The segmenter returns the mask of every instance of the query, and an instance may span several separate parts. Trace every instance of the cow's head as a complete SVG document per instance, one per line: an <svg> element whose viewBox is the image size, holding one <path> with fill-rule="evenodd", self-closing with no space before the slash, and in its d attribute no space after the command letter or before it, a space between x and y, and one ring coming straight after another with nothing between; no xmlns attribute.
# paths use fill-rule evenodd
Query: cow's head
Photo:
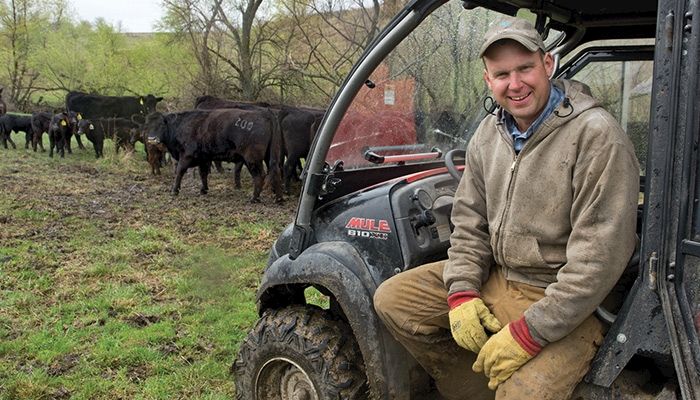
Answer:
<svg viewBox="0 0 700 400"><path fill-rule="evenodd" d="M87 135L91 133L95 129L94 125L90 120L84 119L80 118L82 119L78 122L77 134L79 135L83 135L83 134Z"/></svg>
<svg viewBox="0 0 700 400"><path fill-rule="evenodd" d="M70 129L70 123L68 114L64 112L61 112L54 114L51 120L51 128L54 130L58 130L65 131Z"/></svg>
<svg viewBox="0 0 700 400"><path fill-rule="evenodd" d="M141 113L145 115L156 111L156 107L157 103L163 100L163 97L156 97L150 94L139 97L139 103L142 109Z"/></svg>
<svg viewBox="0 0 700 400"><path fill-rule="evenodd" d="M73 111L69 111L67 112L68 120L70 125L70 129L75 132L77 132L78 125L79 123L83 118L81 114L81 113Z"/></svg>
<svg viewBox="0 0 700 400"><path fill-rule="evenodd" d="M147 115L145 122L143 125L143 132L145 132L146 140L146 144L156 145L164 142L165 136L167 132L167 127L164 115L158 112L154 112Z"/></svg>

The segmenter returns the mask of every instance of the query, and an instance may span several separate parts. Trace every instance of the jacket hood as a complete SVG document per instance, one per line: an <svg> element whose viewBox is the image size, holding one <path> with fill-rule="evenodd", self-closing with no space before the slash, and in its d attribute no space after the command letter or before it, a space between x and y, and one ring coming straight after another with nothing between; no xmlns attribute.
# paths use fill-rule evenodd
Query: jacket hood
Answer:
<svg viewBox="0 0 700 400"><path fill-rule="evenodd" d="M552 115L545 120L545 124L554 128L562 125L575 118L582 113L592 108L600 106L599 102L593 97L590 88L583 83L572 80L552 80L553 84L564 91L565 98Z"/></svg>

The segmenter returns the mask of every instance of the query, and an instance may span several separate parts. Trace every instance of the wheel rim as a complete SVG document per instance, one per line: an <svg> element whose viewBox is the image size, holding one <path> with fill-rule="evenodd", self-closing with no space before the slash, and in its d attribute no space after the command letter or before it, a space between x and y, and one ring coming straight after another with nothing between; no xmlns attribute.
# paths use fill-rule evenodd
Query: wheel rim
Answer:
<svg viewBox="0 0 700 400"><path fill-rule="evenodd" d="M278 357L269 360L264 364L257 375L254 388L256 400L268 399L285 400L317 400L319 399L316 389L306 371L293 361L287 358L282 357Z"/></svg>

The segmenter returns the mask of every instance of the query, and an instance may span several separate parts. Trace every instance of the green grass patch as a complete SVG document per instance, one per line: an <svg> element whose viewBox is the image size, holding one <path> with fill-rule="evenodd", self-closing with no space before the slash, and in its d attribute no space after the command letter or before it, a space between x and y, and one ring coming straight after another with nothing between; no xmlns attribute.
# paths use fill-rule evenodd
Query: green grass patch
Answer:
<svg viewBox="0 0 700 400"><path fill-rule="evenodd" d="M104 159L95 160L91 144L82 138L87 149L81 151L73 141L73 154L49 159L48 154L24 149L24 134L12 135L19 149L0 150L0 227L0 400L29 399L230 399L234 393L234 382L228 371L239 345L257 318L254 296L271 244L292 217L294 201L282 207L273 204L270 192L263 204L249 205L250 187L234 191L231 174L211 174L209 196L198 195L199 178L187 173L180 196L175 199L168 193L173 177L168 167L160 177L151 176L140 144L134 154L115 153L111 141L106 142Z"/></svg>

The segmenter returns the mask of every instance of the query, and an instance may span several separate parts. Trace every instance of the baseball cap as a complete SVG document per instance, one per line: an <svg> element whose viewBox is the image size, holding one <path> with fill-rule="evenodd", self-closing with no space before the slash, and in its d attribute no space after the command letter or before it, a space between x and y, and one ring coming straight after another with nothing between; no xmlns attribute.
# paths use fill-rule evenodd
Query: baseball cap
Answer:
<svg viewBox="0 0 700 400"><path fill-rule="evenodd" d="M505 18L498 21L491 26L484 36L484 42L481 47L478 55L482 57L488 48L497 41L504 39L511 39L516 41L532 52L539 50L546 51L543 41L540 35L531 23L525 20L517 18Z"/></svg>

